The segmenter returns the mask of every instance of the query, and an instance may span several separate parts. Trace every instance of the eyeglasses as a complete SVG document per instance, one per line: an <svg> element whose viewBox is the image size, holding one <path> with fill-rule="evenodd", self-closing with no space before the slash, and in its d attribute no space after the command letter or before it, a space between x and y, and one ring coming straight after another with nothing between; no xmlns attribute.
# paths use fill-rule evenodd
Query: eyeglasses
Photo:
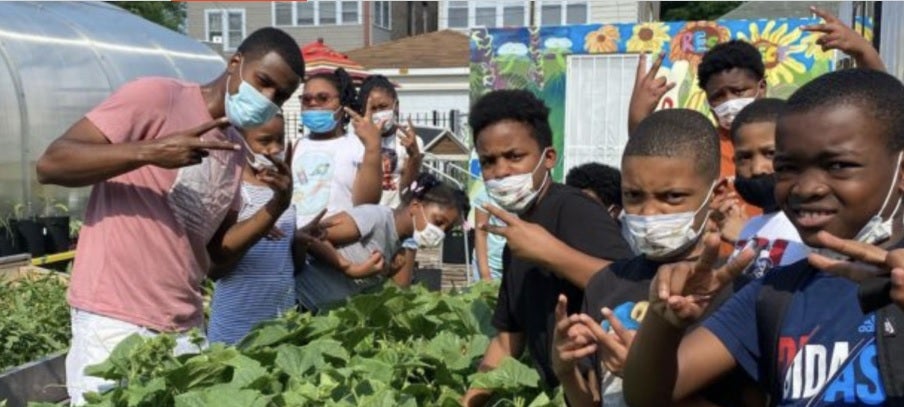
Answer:
<svg viewBox="0 0 904 407"><path fill-rule="evenodd" d="M315 100L319 106L328 102L338 97L339 95L323 92L315 94L302 94L300 97L303 106L310 106Z"/></svg>

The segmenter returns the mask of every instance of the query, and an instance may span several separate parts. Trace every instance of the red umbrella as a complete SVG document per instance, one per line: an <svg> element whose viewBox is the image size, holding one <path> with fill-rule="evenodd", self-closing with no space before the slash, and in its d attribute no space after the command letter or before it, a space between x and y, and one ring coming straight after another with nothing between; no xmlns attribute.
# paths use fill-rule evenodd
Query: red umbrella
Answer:
<svg viewBox="0 0 904 407"><path fill-rule="evenodd" d="M336 69L340 67L344 68L353 79L354 85L360 85L363 80L371 74L364 67L364 66L353 61L343 54L325 45L322 38L318 38L317 41L304 45L301 49L305 64L305 72L307 76L325 72L331 73Z"/></svg>

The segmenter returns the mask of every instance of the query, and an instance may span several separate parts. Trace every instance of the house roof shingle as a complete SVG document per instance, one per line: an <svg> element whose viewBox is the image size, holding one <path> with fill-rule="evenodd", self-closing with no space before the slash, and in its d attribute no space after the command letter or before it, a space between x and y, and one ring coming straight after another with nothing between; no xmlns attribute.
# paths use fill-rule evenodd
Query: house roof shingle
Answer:
<svg viewBox="0 0 904 407"><path fill-rule="evenodd" d="M387 68L448 68L467 67L469 59L469 37L461 32L450 30L442 30L383 43L346 52L349 58L363 65L368 69Z"/></svg>
<svg viewBox="0 0 904 407"><path fill-rule="evenodd" d="M827 11L837 16L839 9L839 1L821 1L799 2L794 1L786 2L764 1L747 1L731 11L720 17L720 19L767 19L790 18L802 18L811 16L808 6L813 5Z"/></svg>

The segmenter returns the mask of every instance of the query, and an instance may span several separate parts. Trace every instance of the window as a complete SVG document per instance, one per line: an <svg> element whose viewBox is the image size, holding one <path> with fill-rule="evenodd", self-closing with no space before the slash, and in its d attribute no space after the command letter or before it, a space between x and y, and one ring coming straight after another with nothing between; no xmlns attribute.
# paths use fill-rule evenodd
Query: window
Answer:
<svg viewBox="0 0 904 407"><path fill-rule="evenodd" d="M391 31L391 6L390 1L373 1L374 9L374 25Z"/></svg>
<svg viewBox="0 0 904 407"><path fill-rule="evenodd" d="M320 25L335 25L338 19L337 14L337 5L336 1L319 1L319 9Z"/></svg>
<svg viewBox="0 0 904 407"><path fill-rule="evenodd" d="M274 10L274 25L279 26L289 26L293 25L293 4L286 2L275 3Z"/></svg>
<svg viewBox="0 0 904 407"><path fill-rule="evenodd" d="M343 23L355 23L359 21L358 13L359 1L342 1L341 4L342 9L341 11L342 15L341 16Z"/></svg>
<svg viewBox="0 0 904 407"><path fill-rule="evenodd" d="M524 6L520 2L506 5L503 6L503 26L508 27L527 26L529 21L526 21L526 11Z"/></svg>
<svg viewBox="0 0 904 407"><path fill-rule="evenodd" d="M497 8L495 2L491 1L481 1L476 3L475 16L475 26L481 26L492 27L496 26L496 14Z"/></svg>
<svg viewBox="0 0 904 407"><path fill-rule="evenodd" d="M209 9L205 11L205 37L206 41L214 43L222 44L224 50L231 51L236 49L244 39L245 35L245 9Z"/></svg>
<svg viewBox="0 0 904 407"><path fill-rule="evenodd" d="M461 1L449 1L447 11L447 28L468 28L474 26L488 27L517 26L525 26L529 23L527 19L530 1L522 0L506 0L502 1L479 1L475 2Z"/></svg>
<svg viewBox="0 0 904 407"><path fill-rule="evenodd" d="M587 3L580 2L582 3L568 3L566 7L566 24L586 24L588 21L588 8Z"/></svg>
<svg viewBox="0 0 904 407"><path fill-rule="evenodd" d="M544 2L541 7L541 25L546 26L562 25L562 8L560 4L549 4L546 2Z"/></svg>
<svg viewBox="0 0 904 407"><path fill-rule="evenodd" d="M469 27L469 15L468 11L469 6L467 1L449 1L448 12L448 27L465 28Z"/></svg>
<svg viewBox="0 0 904 407"><path fill-rule="evenodd" d="M540 24L544 26L564 25L573 24L586 24L588 21L588 2L582 1L558 0L547 0L541 2L540 9Z"/></svg>
<svg viewBox="0 0 904 407"><path fill-rule="evenodd" d="M337 25L360 24L360 14L361 1L343 1L310 0L301 2L272 2L272 21L274 26L304 26Z"/></svg>

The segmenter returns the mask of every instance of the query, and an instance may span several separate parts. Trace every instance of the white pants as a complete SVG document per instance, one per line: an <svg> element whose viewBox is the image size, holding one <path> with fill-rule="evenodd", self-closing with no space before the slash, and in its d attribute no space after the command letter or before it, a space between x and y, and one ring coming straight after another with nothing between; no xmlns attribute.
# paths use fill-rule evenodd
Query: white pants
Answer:
<svg viewBox="0 0 904 407"><path fill-rule="evenodd" d="M84 375L84 369L89 366L101 363L107 359L116 345L129 336L136 333L145 337L152 337L158 334L155 331L123 321L81 310L72 307L71 313L72 343L66 358L67 391L73 406L85 404L83 393L92 391L101 392L113 387L116 383L97 377ZM176 338L175 354L196 353L200 350L198 346L191 343L188 334L179 334ZM206 343L201 346L206 347Z"/></svg>

